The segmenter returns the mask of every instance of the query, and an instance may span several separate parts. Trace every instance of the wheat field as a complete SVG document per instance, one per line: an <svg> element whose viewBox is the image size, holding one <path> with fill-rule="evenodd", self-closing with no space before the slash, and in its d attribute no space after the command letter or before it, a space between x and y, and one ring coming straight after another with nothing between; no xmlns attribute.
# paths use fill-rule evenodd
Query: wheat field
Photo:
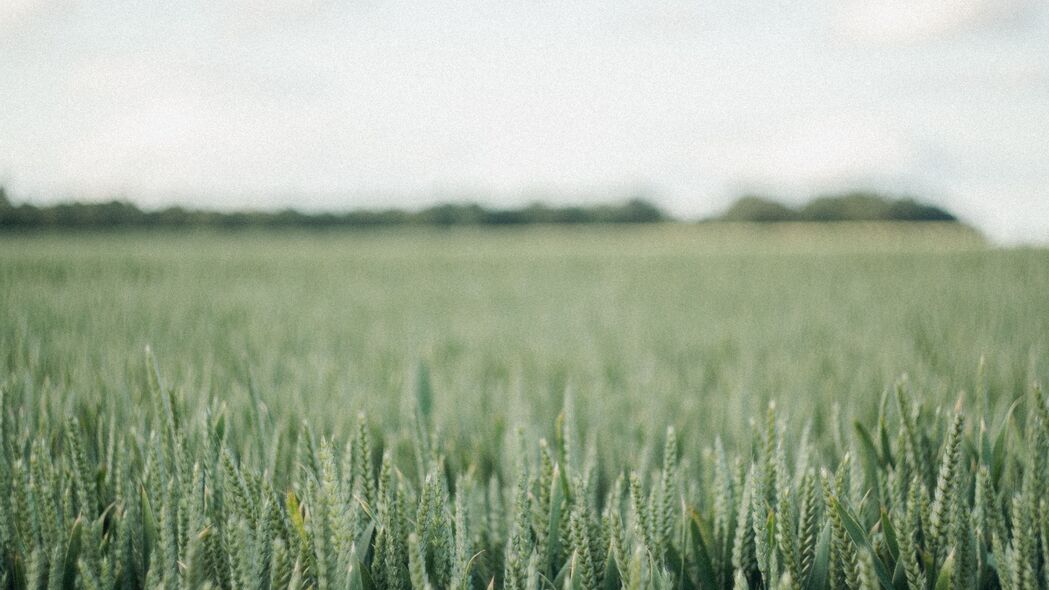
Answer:
<svg viewBox="0 0 1049 590"><path fill-rule="evenodd" d="M675 224L652 227L303 233L24 234L0 236L0 588L547 588L1049 589L1049 399L1040 386L1049 376L1049 250L992 247L963 227L927 225L740 226Z"/></svg>

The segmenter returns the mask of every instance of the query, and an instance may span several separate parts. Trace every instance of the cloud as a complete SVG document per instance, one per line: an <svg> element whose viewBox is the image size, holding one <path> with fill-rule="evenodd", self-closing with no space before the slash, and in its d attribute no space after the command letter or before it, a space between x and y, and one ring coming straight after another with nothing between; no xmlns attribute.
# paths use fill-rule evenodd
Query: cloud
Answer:
<svg viewBox="0 0 1049 590"><path fill-rule="evenodd" d="M743 183L765 185L781 190L805 192L871 182L883 184L909 174L919 157L918 151L906 135L898 132L890 121L859 111L824 114L799 118L751 137L742 137L725 153L727 166L722 168Z"/></svg>
<svg viewBox="0 0 1049 590"><path fill-rule="evenodd" d="M1035 20L1041 7L1032 0L849 0L840 7L836 23L838 32L850 40L863 43L891 45L915 45L952 39L975 33L1016 30Z"/></svg>
<svg viewBox="0 0 1049 590"><path fill-rule="evenodd" d="M0 31L15 28L19 26L40 12L48 2L45 0L4 0L0 5Z"/></svg>

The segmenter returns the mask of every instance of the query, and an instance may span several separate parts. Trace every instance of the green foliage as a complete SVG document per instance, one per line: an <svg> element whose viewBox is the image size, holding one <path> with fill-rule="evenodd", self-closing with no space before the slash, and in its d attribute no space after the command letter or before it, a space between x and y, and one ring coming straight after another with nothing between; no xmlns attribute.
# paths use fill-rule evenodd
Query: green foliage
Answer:
<svg viewBox="0 0 1049 590"><path fill-rule="evenodd" d="M508 522L505 552L487 544L483 521L468 524L468 506L486 506L486 495L466 479L479 468L469 465L452 492L447 489L448 468L439 459L423 481L406 479L387 453L378 474L350 458L350 478L338 473L335 441L324 436L313 452L319 472L300 468L273 476L254 465L239 465L228 446L210 469L199 467L208 457L206 412L185 415L186 453L195 461L191 476L180 480L164 457L172 439L149 436L150 424L166 424L162 416L146 413L141 424L117 434L116 471L92 464L108 418L105 414L84 415L99 431L82 437L75 421L66 422L63 446L46 444L56 436L38 415L39 429L23 428L26 389L18 380L4 395L3 413L17 415L14 446L4 445L3 465L25 466L11 448L32 448L27 477L12 480L13 494L27 501L5 511L3 571L8 588L254 587L379 588L480 588L488 579L508 588L561 587L559 580L573 588L656 587L670 583L692 587L863 588L893 590L894 576L911 589L926 589L929 580L960 587L1037 588L1044 582L1048 482L1029 468L1040 462L1020 440L1005 444L1004 457L1028 468L1006 469L997 485L1012 502L998 503L985 465L962 459L965 449L976 448L978 434L966 430L961 417L912 423L922 440L945 441L930 505L921 503L923 482L932 477L908 466L913 475L906 498L868 493L884 479L895 477L897 468L884 456L869 471L853 471L848 455L822 477L822 502L811 470L792 478L797 466L782 457L768 459L769 430L755 433L752 443L761 456L739 455L747 473L737 500L728 498L737 482L710 488L685 485L680 496L687 516L677 513L677 482L691 479L680 471L675 430L666 433L662 467L647 486L635 471L630 478L628 503L621 500L621 484L596 497L606 516L599 518L593 506L594 491L581 474L564 488L560 465L540 443L524 452L517 475L495 471L496 494L513 498L493 517ZM1048 430L1036 416L1024 441L1039 450L1049 445ZM411 434L385 433L378 444L387 449L414 445ZM346 452L355 455L368 439L366 421L361 418ZM290 482L289 502L279 503L268 481L278 475ZM886 454L906 458L906 436ZM717 511L734 511L734 534ZM720 469L698 458L692 466L701 472ZM94 491L85 483L86 472L105 484ZM221 486L212 486L206 473L221 473ZM568 527L556 525L560 510L567 511ZM482 567L471 551L491 553ZM160 490L159 495L135 497L137 490ZM887 517L901 514L899 534ZM723 550L728 535L735 535L731 553ZM138 461L143 455L160 457L146 466ZM375 510L363 500L375 489ZM829 549L817 536L829 528ZM863 493L856 506L852 478ZM533 486L527 472L543 473ZM247 436L229 432L230 444Z"/></svg>
<svg viewBox="0 0 1049 590"><path fill-rule="evenodd" d="M516 208L488 208L475 203L450 202L431 206L418 211L395 209L376 210L360 209L344 212L309 213L293 209L274 211L247 210L230 212L190 209L174 206L159 210L142 210L124 199L98 203L73 202L42 206L25 203L13 205L0 185L0 230L76 229L81 230L107 230L137 228L157 229L204 228L229 229L258 228L371 228L405 226L449 227L454 226L507 226L541 224L569 225L593 223L611 224L664 222L671 219L665 212L649 201L639 197L629 198L620 203L582 206L551 206L538 202Z"/></svg>
<svg viewBox="0 0 1049 590"><path fill-rule="evenodd" d="M720 221L743 222L757 222L761 223L774 222L797 221L799 217L798 212L778 202L758 196L748 195L739 198L725 211L719 217Z"/></svg>
<svg viewBox="0 0 1049 590"><path fill-rule="evenodd" d="M917 255L873 278L826 254L815 267L775 249L775 265L762 254L733 254L733 263L768 270L796 319L767 314L727 277L732 269L711 250L679 267L678 257L650 250L642 262L602 257L520 261L518 251L496 261L513 267L505 276L486 258L478 275L459 267L466 254L427 255L417 272L436 281L449 272L457 278L434 287L385 274L401 255L373 251L360 259L315 260L309 274L294 273L302 258L267 260L215 250L173 259L110 254L48 242L31 244L36 255L0 253L0 297L11 304L0 330L0 588L213 588L482 589L740 588L914 590L945 588L1024 590L1049 586L1049 398L1030 381L1045 378L1041 347L1046 329L1044 256L1030 252L953 252L949 256ZM642 288L659 272L666 278L698 261L707 264L701 281L663 298L635 302L616 280ZM704 335L679 336L676 328L701 307L673 307L688 292L719 308ZM590 301L577 304L549 292L518 294L518 273L570 285ZM602 277L610 263L612 302L596 303L574 273ZM347 287L365 290L392 282L400 288L392 312ZM435 339L425 361L397 356L397 347L414 338ZM828 297L806 315L814 293L834 287L853 294L844 310ZM932 298L901 302L883 297L914 282ZM495 304L458 306L475 288L507 298ZM962 266L984 273L971 283L956 277L952 290L934 290ZM125 330L147 332L162 353L145 355ZM992 362L979 369L971 340L987 345ZM731 313L747 306L753 335L730 340L748 319ZM224 280L207 282L206 260L216 261ZM528 320L499 319L508 305ZM615 316L632 324L629 336L610 321ZM994 327L957 312L975 309ZM318 282L293 286L284 273ZM937 345L924 348L914 323ZM895 368L912 370L891 388ZM578 306L548 322L560 305ZM886 260L869 252L865 259L876 267ZM443 288L456 294L436 308ZM730 313L728 329L714 320Z"/></svg>
<svg viewBox="0 0 1049 590"><path fill-rule="evenodd" d="M922 221L955 222L957 218L942 208L917 202L910 198L896 199L874 193L864 192L850 192L845 194L818 197L798 208L792 208L770 199L758 196L748 195L741 197L716 219L723 221L767 223L772 222L894 221Z"/></svg>

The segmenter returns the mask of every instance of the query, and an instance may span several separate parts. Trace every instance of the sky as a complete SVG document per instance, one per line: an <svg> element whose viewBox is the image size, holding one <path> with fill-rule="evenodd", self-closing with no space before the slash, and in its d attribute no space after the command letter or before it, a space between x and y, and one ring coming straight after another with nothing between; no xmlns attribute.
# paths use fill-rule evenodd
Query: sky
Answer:
<svg viewBox="0 0 1049 590"><path fill-rule="evenodd" d="M541 198L551 202L598 202L641 193L679 217L698 218L721 211L742 193L762 193L796 204L817 194L860 188L912 195L945 207L1001 242L1049 242L1049 3L1042 0L426 0L179 0L0 0L0 182L14 199L38 202L127 198L147 208L178 204L222 209L295 207L310 210L389 206L416 207L447 198L470 198L495 206L511 206Z"/></svg>

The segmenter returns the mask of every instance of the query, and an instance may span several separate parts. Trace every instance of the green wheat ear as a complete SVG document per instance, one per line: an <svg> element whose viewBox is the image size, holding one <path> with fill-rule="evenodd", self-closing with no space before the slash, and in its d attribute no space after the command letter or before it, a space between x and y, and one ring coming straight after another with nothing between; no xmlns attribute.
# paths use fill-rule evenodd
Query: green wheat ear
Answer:
<svg viewBox="0 0 1049 590"><path fill-rule="evenodd" d="M418 536L416 533L411 533L408 540L409 556L409 570L411 583L411 587L416 590L429 590L431 587L426 570L426 557Z"/></svg>
<svg viewBox="0 0 1049 590"><path fill-rule="evenodd" d="M899 558L903 566L909 590L925 590L927 582L919 554L918 536L920 532L921 522L918 503L918 488L923 485L917 478L911 482L907 503L906 515L898 537L899 547Z"/></svg>
<svg viewBox="0 0 1049 590"><path fill-rule="evenodd" d="M949 525L949 516L950 504L958 476L959 451L961 442L961 431L963 423L963 417L958 413L953 420L947 436L940 468L936 481L935 490L930 515L929 541L935 552L941 558L945 555L947 548L945 536Z"/></svg>

